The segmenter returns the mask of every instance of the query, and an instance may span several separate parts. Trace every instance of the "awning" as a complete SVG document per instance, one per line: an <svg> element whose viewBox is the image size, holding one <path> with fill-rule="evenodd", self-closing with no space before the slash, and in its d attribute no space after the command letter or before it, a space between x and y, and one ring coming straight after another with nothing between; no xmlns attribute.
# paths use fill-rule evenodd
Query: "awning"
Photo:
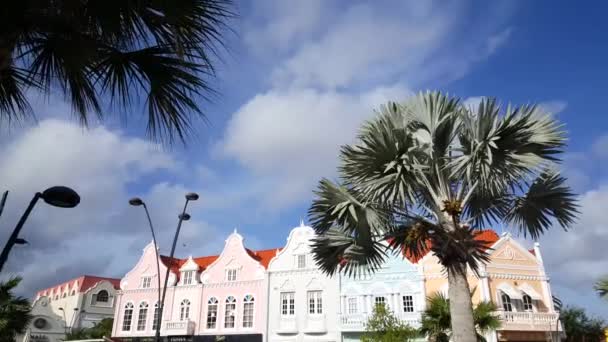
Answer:
<svg viewBox="0 0 608 342"><path fill-rule="evenodd" d="M524 284L520 286L519 285L519 290L531 297L534 300L542 300L542 296L533 288L529 285L528 284Z"/></svg>
<svg viewBox="0 0 608 342"><path fill-rule="evenodd" d="M522 298L522 293L518 290L515 289L510 285L506 283L502 283L496 288L506 294L512 299L517 299L521 300Z"/></svg>

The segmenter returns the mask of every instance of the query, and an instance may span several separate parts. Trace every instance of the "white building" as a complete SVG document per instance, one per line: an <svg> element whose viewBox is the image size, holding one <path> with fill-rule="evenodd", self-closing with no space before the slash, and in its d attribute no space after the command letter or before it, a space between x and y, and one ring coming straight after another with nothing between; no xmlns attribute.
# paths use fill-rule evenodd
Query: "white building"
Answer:
<svg viewBox="0 0 608 342"><path fill-rule="evenodd" d="M33 319L22 341L27 342L59 342L65 338L65 333L73 329L88 328L105 318L113 318L116 291L119 287L120 279L98 277L85 275L61 284L37 292L33 305L32 311Z"/></svg>
<svg viewBox="0 0 608 342"><path fill-rule="evenodd" d="M314 230L302 224L290 232L286 245L271 261L268 268L269 293L268 297L267 338L268 342L288 341L292 342L311 341L319 341L336 342L341 340L340 332L338 324L339 294L339 277L330 278L321 272L314 262L310 249L311 240L315 237Z"/></svg>

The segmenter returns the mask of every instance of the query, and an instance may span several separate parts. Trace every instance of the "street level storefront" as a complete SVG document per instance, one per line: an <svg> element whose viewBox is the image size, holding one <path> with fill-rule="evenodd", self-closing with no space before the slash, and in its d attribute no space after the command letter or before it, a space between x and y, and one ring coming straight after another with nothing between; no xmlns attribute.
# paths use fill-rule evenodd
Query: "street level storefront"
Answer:
<svg viewBox="0 0 608 342"><path fill-rule="evenodd" d="M230 334L228 335L209 335L187 336L162 336L161 339L162 342L263 342L262 334ZM111 339L116 342L154 342L156 341L154 336L147 336L145 337L125 337L119 338L115 337Z"/></svg>

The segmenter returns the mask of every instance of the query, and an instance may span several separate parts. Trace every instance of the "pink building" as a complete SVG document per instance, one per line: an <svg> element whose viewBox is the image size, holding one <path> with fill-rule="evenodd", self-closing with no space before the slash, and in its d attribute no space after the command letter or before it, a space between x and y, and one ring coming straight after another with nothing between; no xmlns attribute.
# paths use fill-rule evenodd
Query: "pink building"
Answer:
<svg viewBox="0 0 608 342"><path fill-rule="evenodd" d="M182 259L170 259L161 255L161 284L167 271L169 271L169 282L161 325L161 335L180 340L196 336L196 341L262 341L266 326L266 298L267 284L266 269L271 258L276 255L277 250L250 251L243 244L243 237L234 231L227 239L223 250L219 256L210 256ZM142 339L154 336L156 327L154 326L158 297L156 263L154 247L151 242L145 249L136 266L122 279L117 304L112 336L128 340Z"/></svg>

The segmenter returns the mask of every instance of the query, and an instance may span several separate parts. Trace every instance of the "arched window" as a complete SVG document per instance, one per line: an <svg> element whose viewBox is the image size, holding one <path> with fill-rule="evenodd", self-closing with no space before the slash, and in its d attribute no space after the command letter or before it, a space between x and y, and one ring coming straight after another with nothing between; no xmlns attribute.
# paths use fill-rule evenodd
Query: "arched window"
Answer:
<svg viewBox="0 0 608 342"><path fill-rule="evenodd" d="M75 290L72 290L71 295L72 296L74 296L76 294Z"/></svg>
<svg viewBox="0 0 608 342"><path fill-rule="evenodd" d="M122 329L124 331L129 331L131 330L131 326L133 315L133 309L134 307L132 303L127 303L125 306L123 318L123 322Z"/></svg>
<svg viewBox="0 0 608 342"><path fill-rule="evenodd" d="M98 302L102 302L107 303L109 300L109 295L107 291L106 290L102 290L97 293L96 300Z"/></svg>
<svg viewBox="0 0 608 342"><path fill-rule="evenodd" d="M66 298L67 297L67 293L63 293L62 298Z"/></svg>
<svg viewBox="0 0 608 342"><path fill-rule="evenodd" d="M139 306L137 329L139 331L143 331L146 329L147 315L148 307L148 303L144 302L141 302Z"/></svg>
<svg viewBox="0 0 608 342"><path fill-rule="evenodd" d="M532 300L532 299L529 295L525 294L524 294L522 298L523 303L523 307L524 311L533 311Z"/></svg>
<svg viewBox="0 0 608 342"><path fill-rule="evenodd" d="M501 298L501 299L503 306L504 311L511 312L512 310L512 306L511 299L506 293L502 293Z"/></svg>
<svg viewBox="0 0 608 342"><path fill-rule="evenodd" d="M159 303L157 302L154 307L154 312L153 319L152 330L156 331L158 325L159 307Z"/></svg>
<svg viewBox="0 0 608 342"><path fill-rule="evenodd" d="M243 303L243 323L242 323L244 328L249 328L253 327L254 307L254 297L250 295L246 295L244 298Z"/></svg>
<svg viewBox="0 0 608 342"><path fill-rule="evenodd" d="M59 295L56 295L55 298L55 300L58 300L59 299Z"/></svg>
<svg viewBox="0 0 608 342"><path fill-rule="evenodd" d="M217 325L218 300L214 297L213 297L208 300L207 315L207 321L206 325L207 329L215 329Z"/></svg>
<svg viewBox="0 0 608 342"><path fill-rule="evenodd" d="M190 305L190 301L186 299L185 299L181 302L180 307L180 320L182 321L187 320L189 319Z"/></svg>
<svg viewBox="0 0 608 342"><path fill-rule="evenodd" d="M233 296L229 296L226 300L225 315L225 324L224 328L234 328L235 326L236 310L236 300Z"/></svg>

